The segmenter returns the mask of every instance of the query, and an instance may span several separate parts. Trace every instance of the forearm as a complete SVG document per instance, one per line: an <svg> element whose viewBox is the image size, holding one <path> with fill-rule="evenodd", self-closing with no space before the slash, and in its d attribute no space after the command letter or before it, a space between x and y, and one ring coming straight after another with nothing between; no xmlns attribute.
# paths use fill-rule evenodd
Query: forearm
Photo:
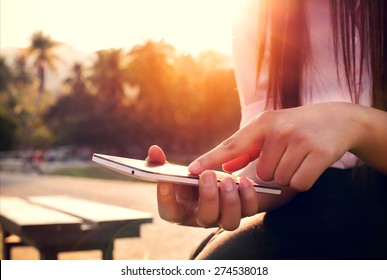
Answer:
<svg viewBox="0 0 387 280"><path fill-rule="evenodd" d="M382 111L377 109L349 103L332 103L333 112L339 112L337 121L344 122L348 129L341 130L344 135L338 137L348 137L349 146L345 145L347 149L368 165L384 173L387 173L387 112ZM284 187L281 196L258 194L259 208L259 213L277 208L285 204L295 196L296 192L292 190L288 187ZM239 173L248 176L255 176L255 170L249 166L240 171ZM334 141L336 145L341 141ZM333 116L332 112L327 115ZM332 141L330 145L335 145Z"/></svg>
<svg viewBox="0 0 387 280"><path fill-rule="evenodd" d="M349 150L366 164L387 175L387 112L373 108L356 105L355 113L357 122L355 128L357 131L357 137L354 142L353 147Z"/></svg>

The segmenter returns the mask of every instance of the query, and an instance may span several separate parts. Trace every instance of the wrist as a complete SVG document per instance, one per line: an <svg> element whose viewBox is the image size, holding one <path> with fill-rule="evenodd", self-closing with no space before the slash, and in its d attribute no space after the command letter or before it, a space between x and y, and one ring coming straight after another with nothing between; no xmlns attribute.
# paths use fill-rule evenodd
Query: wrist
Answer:
<svg viewBox="0 0 387 280"><path fill-rule="evenodd" d="M355 155L361 160L372 167L382 172L387 174L387 161L385 157L387 150L386 142L387 138L387 112L377 109L371 107L367 107L359 105L354 105L358 108L352 112L355 116L354 127L356 127L356 134L354 138L353 145L349 151Z"/></svg>
<svg viewBox="0 0 387 280"><path fill-rule="evenodd" d="M352 128L353 133L351 138L352 142L348 150L355 155L359 153L362 149L366 140L368 133L372 133L374 129L372 125L372 118L369 112L370 108L360 105L355 104L351 104L350 109L349 107L350 113L350 122L349 124Z"/></svg>

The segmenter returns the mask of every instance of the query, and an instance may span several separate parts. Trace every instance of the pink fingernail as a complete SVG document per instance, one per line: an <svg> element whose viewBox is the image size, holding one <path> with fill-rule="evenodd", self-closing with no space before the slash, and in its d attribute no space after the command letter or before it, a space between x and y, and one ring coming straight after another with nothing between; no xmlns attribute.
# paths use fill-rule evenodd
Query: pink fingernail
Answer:
<svg viewBox="0 0 387 280"><path fill-rule="evenodd" d="M159 190L160 194L165 196L169 194L170 192L170 190L169 185L165 184L159 184Z"/></svg>
<svg viewBox="0 0 387 280"><path fill-rule="evenodd" d="M216 184L216 179L214 175L209 171L204 171L201 176L203 180L204 186L209 187L214 186L212 185Z"/></svg>
<svg viewBox="0 0 387 280"><path fill-rule="evenodd" d="M200 163L196 161L192 162L188 167L189 171L192 173L193 173L197 174L200 170Z"/></svg>
<svg viewBox="0 0 387 280"><path fill-rule="evenodd" d="M224 189L228 192L233 190L234 188L234 181L230 178L225 178L223 181Z"/></svg>
<svg viewBox="0 0 387 280"><path fill-rule="evenodd" d="M246 177L241 177L239 183L240 188L245 189L249 187L251 183Z"/></svg>

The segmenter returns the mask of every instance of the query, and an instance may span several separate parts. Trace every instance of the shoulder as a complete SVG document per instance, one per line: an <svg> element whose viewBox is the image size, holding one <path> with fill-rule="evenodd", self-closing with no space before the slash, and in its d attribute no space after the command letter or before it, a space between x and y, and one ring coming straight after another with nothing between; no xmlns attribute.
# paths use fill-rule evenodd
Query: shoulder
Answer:
<svg viewBox="0 0 387 280"><path fill-rule="evenodd" d="M256 79L256 50L258 26L259 2L261 1L248 0L241 1L235 6L233 25L233 42L232 40L234 67L234 71L237 83L242 107L246 104L249 104L255 93Z"/></svg>

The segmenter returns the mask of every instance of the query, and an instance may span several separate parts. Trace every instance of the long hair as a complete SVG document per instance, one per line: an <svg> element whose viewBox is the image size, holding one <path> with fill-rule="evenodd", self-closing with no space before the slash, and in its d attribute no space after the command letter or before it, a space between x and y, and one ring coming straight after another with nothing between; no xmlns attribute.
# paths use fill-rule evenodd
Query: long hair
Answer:
<svg viewBox="0 0 387 280"><path fill-rule="evenodd" d="M360 81L365 71L369 71L372 85L372 107L387 111L387 3L383 0L330 0L331 17L336 66L342 63L345 74L343 82L337 70L339 81L347 84L352 100L357 103L362 93ZM310 52L308 25L305 12L306 0L261 0L258 31L257 62L257 79L259 79L265 54L268 54L269 83L268 92L269 99L274 100L273 105L279 104L282 109L301 105L300 96L302 85L303 71L306 66ZM355 50L355 41L356 9L358 7L360 23L359 32L360 50L360 57L356 57ZM355 74L358 66L360 73Z"/></svg>

